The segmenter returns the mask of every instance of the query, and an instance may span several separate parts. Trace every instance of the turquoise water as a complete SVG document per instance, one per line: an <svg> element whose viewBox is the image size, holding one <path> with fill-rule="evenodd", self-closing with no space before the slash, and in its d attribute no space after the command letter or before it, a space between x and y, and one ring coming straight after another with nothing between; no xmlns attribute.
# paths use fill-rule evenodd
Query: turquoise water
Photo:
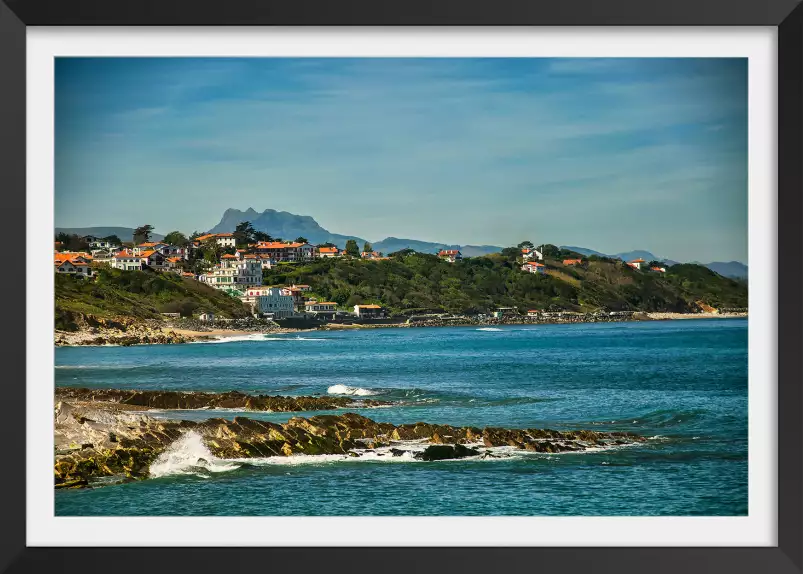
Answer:
<svg viewBox="0 0 803 574"><path fill-rule="evenodd" d="M347 393L401 402L395 407L354 410L374 419L398 424L420 421L458 425L634 431L652 439L640 445L588 453L541 454L519 453L509 458L428 463L395 459L343 459L336 457L267 460L218 473L173 475L99 488L55 492L56 515L747 515L747 320L708 320L501 327L490 331L471 327L373 330L260 336L226 342L163 346L56 348L56 385L72 386L219 391L296 395ZM244 413L209 411L172 411L159 416L198 419ZM294 414L246 413L251 417L281 422Z"/></svg>

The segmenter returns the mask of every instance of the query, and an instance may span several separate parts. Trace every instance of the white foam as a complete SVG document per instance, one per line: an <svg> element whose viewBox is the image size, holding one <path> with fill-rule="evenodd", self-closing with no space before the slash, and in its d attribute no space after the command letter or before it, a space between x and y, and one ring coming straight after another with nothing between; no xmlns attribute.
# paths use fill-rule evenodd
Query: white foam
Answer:
<svg viewBox="0 0 803 574"><path fill-rule="evenodd" d="M196 432L191 430L175 441L162 453L158 457L150 466L150 476L154 478L175 475L184 475L191 474L201 476L209 472L214 473L231 471L240 468L239 464L215 457L203 442L202 437Z"/></svg>
<svg viewBox="0 0 803 574"><path fill-rule="evenodd" d="M327 392L329 394L342 395L369 396L378 394L377 391L372 390L359 387L353 387L341 384L336 384L328 387Z"/></svg>
<svg viewBox="0 0 803 574"><path fill-rule="evenodd" d="M486 327L482 328L477 328L476 331L497 332L502 331L502 329L498 328L489 327Z"/></svg>

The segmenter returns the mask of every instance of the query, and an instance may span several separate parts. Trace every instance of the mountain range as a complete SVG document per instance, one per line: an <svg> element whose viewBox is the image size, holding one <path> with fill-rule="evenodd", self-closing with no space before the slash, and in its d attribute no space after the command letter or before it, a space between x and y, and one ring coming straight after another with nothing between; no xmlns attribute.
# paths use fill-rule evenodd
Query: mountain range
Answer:
<svg viewBox="0 0 803 574"><path fill-rule="evenodd" d="M269 209L259 212L251 208L244 210L229 208L223 214L219 223L207 232L212 233L233 232L238 224L244 221L249 221L255 229L286 240L290 240L303 236L312 244L332 243L343 249L348 240L354 239L361 250L366 239L356 236L338 234L321 227L313 217ZM442 249L451 249L460 250L465 257L475 257L501 251L502 247L490 245L465 245L431 242L404 238L388 237L379 241L371 242L373 249L386 254L405 249L410 249L425 253L435 253ZM673 265L679 262L657 256L647 250L637 250L612 254L607 254L588 248L573 246L561 246L561 248L573 251L587 256L594 255L617 258L627 261L639 258L649 261L662 261L669 265ZM133 234L134 229L125 227L87 227L85 228L56 228L56 233L62 232L81 235L94 235L100 237L116 235L124 241L129 241ZM748 267L740 261L700 263L700 264L726 277L742 279L748 276ZM152 233L152 238L157 241L164 238L162 234Z"/></svg>
<svg viewBox="0 0 803 574"><path fill-rule="evenodd" d="M612 254L605 254L591 249L574 246L561 246L562 249L572 250L585 256L594 255L605 257L619 258L625 261L629 261L640 258L648 261L661 261L668 265L674 265L680 262L657 256L648 251L642 250L637 250ZM691 263L699 264L725 277L737 279L746 279L748 276L748 266L743 263L736 261L703 263L695 261Z"/></svg>
<svg viewBox="0 0 803 574"><path fill-rule="evenodd" d="M222 233L233 232L238 224L244 221L249 221L255 230L267 233L274 237L280 237L288 241L303 236L312 244L332 243L343 249L348 240L354 239L361 250L367 240L360 237L333 233L320 226L314 218L266 208L261 214L251 207L244 211L230 208L225 211L219 223L209 230L209 233ZM432 253L444 249L458 249L466 256L478 256L500 251L501 247L485 245L476 246L439 243L392 237L388 237L379 241L371 242L373 249L385 253L390 253L407 248L426 253Z"/></svg>

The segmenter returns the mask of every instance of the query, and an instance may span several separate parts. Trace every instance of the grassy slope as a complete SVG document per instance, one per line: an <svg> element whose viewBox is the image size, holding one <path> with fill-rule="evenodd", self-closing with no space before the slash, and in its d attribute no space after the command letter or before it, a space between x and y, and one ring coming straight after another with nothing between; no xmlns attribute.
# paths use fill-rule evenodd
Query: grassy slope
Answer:
<svg viewBox="0 0 803 574"><path fill-rule="evenodd" d="M582 266L564 267L561 261L566 254L561 252L553 259L547 258L548 275L534 275L521 271L514 257L499 254L467 259L451 265L429 254L400 254L384 261L338 260L319 260L301 265L281 265L266 273L265 282L269 284L310 284L315 295L347 307L360 303L381 303L395 312L438 311L457 312L486 312L498 306L517 306L521 309L564 309L588 311L604 308L609 310L688 311L695 309L694 302L700 300L714 307L747 307L747 289L745 284L721 276L701 266L690 264L674 265L664 274L636 271L619 261L596 257L587 258Z"/></svg>
<svg viewBox="0 0 803 574"><path fill-rule="evenodd" d="M57 329L74 330L87 316L108 320L124 317L143 319L159 318L161 312L173 312L210 311L224 317L245 317L248 311L241 302L206 285L171 273L109 270L100 270L96 282L62 275L55 275L55 321Z"/></svg>

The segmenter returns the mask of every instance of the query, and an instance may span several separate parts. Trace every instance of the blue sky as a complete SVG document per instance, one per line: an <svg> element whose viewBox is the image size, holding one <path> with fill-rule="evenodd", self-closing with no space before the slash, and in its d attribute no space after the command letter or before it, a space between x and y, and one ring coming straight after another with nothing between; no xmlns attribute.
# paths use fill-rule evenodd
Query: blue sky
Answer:
<svg viewBox="0 0 803 574"><path fill-rule="evenodd" d="M378 59L58 58L55 73L56 129L56 226L153 225L159 232L205 230L215 225L226 208L278 209L311 216L332 232L357 235L375 241L391 236L452 243L509 245L525 240L582 246L610 253L642 248L676 260L747 260L747 62L743 59Z"/></svg>

